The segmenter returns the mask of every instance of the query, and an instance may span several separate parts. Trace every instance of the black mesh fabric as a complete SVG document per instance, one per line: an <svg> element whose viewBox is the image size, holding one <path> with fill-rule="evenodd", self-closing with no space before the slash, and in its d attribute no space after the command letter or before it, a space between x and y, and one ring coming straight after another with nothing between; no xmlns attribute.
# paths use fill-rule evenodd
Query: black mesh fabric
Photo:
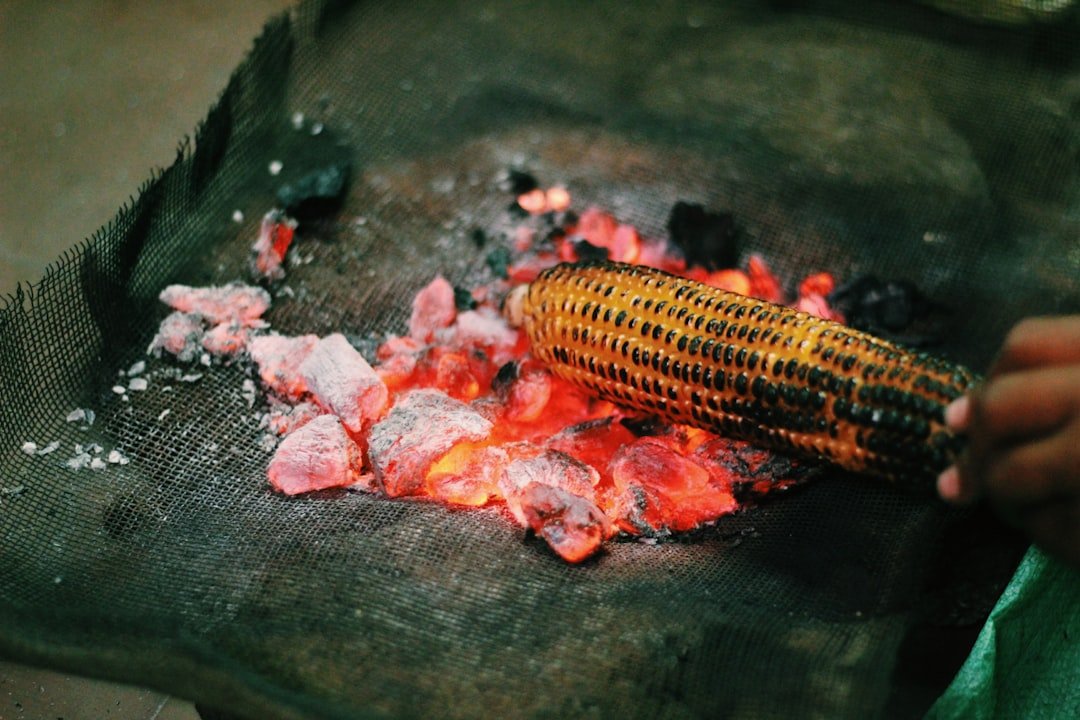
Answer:
<svg viewBox="0 0 1080 720"><path fill-rule="evenodd" d="M277 187L333 160L350 159L354 177L342 210L306 228L268 319L280 333L343 332L358 345L405 326L411 295L439 271L461 286L491 278L471 231L504 225L509 200L496 178L512 166L569 187L579 208L595 203L658 238L677 199L735 213L745 253L760 251L789 282L815 269L913 280L942 305L933 319L941 353L983 370L1009 325L1024 315L1080 310L1080 67L1074 26L983 27L922 6L899 3L354 3L310 2L270 23L191 142L107 227L60 259L37 285L23 286L0 313L0 653L23 660L153 686L252 718L499 717L746 718L919 716L947 682L1018 559L1016 540L985 514L949 512L927 492L835 473L677 542L616 542L596 559L570 567L495 511L466 512L339 491L287 499L268 488L258 399L248 402L245 363L185 368L148 358L146 392L113 393L119 372L142 358L164 310L155 297L167 283L210 284L246 278L249 248ZM120 450L131 462L96 471L65 468L76 443ZM65 418L75 407L96 411L88 430ZM21 445L62 442L50 455L27 455Z"/></svg>

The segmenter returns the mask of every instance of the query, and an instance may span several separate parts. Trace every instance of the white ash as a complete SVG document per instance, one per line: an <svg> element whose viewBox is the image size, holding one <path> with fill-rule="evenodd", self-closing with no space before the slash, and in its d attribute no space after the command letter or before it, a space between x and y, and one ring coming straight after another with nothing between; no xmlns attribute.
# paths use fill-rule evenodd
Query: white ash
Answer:
<svg viewBox="0 0 1080 720"><path fill-rule="evenodd" d="M269 162L268 169L270 176L275 176L279 175L283 168L283 162L276 160Z"/></svg>
<svg viewBox="0 0 1080 720"><path fill-rule="evenodd" d="M94 457L90 462L89 467L93 470L99 470L103 469L107 466L104 460L98 457Z"/></svg>
<svg viewBox="0 0 1080 720"><path fill-rule="evenodd" d="M145 391L148 387L148 381L146 378L136 377L138 378L133 378L129 381L128 388L133 391Z"/></svg>
<svg viewBox="0 0 1080 720"><path fill-rule="evenodd" d="M0 487L0 495L9 496L16 495L22 493L25 489L25 485L20 484L20 485L9 486L5 487Z"/></svg>
<svg viewBox="0 0 1080 720"><path fill-rule="evenodd" d="M130 462L128 458L122 454L119 450L114 449L110 451L106 457L106 461L111 464L125 465Z"/></svg>
<svg viewBox="0 0 1080 720"><path fill-rule="evenodd" d="M68 459L64 464L65 466L74 471L89 467L93 459L89 453L84 452L76 455Z"/></svg>
<svg viewBox="0 0 1080 720"><path fill-rule="evenodd" d="M37 452L38 448L37 444L31 441L26 441L21 445L20 449L25 453L29 455L33 455Z"/></svg>
<svg viewBox="0 0 1080 720"><path fill-rule="evenodd" d="M305 118L304 113L298 111L293 113L290 119L292 127L296 130L300 130L304 127Z"/></svg>
<svg viewBox="0 0 1080 720"><path fill-rule="evenodd" d="M145 371L146 367L146 362L143 360L139 360L132 364L127 373L130 377L141 375Z"/></svg>
<svg viewBox="0 0 1080 720"><path fill-rule="evenodd" d="M238 223L242 223L244 219L244 214L241 210L237 209L232 213L231 218L233 222Z"/></svg>
<svg viewBox="0 0 1080 720"><path fill-rule="evenodd" d="M268 453L274 452L278 444L279 439L275 434L267 432L260 435L258 442L259 448Z"/></svg>
<svg viewBox="0 0 1080 720"><path fill-rule="evenodd" d="M209 353L203 353L199 359L201 365L209 367L211 364L211 357Z"/></svg>
<svg viewBox="0 0 1080 720"><path fill-rule="evenodd" d="M48 444L44 447L38 450L36 454L40 456L50 454L56 451L60 446L62 442L55 440Z"/></svg>
<svg viewBox="0 0 1080 720"><path fill-rule="evenodd" d="M157 417L157 421L160 422L164 420L171 412L170 408L165 408L167 409L162 410L160 414ZM171 388L167 388L165 389L171 390Z"/></svg>
<svg viewBox="0 0 1080 720"><path fill-rule="evenodd" d="M124 395L127 390L124 386L116 385L111 388L114 393L118 395Z"/></svg>
<svg viewBox="0 0 1080 720"><path fill-rule="evenodd" d="M257 391L254 382L250 379L245 379L242 384L241 395L247 403L248 407L251 408L254 406L257 396Z"/></svg>
<svg viewBox="0 0 1080 720"><path fill-rule="evenodd" d="M195 382L199 380L203 377L203 373L190 373L186 374L178 379L182 382L189 382L187 383Z"/></svg>
<svg viewBox="0 0 1080 720"><path fill-rule="evenodd" d="M318 136L323 132L324 128L324 124L320 122L316 122L311 126L310 131L311 136Z"/></svg>

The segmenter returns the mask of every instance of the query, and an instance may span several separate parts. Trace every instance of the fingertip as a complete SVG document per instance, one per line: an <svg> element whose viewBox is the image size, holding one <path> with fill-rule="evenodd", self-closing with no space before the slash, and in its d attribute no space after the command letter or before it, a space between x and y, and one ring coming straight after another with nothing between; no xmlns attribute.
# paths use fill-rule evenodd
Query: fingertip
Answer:
<svg viewBox="0 0 1080 720"><path fill-rule="evenodd" d="M966 429L970 421L971 407L970 396L964 395L951 402L945 409L944 414L946 425L950 428L957 431L962 431Z"/></svg>
<svg viewBox="0 0 1080 720"><path fill-rule="evenodd" d="M940 473L937 479L937 490L940 497L947 502L954 503L959 503L962 498L962 494L961 483L958 468L954 465Z"/></svg>

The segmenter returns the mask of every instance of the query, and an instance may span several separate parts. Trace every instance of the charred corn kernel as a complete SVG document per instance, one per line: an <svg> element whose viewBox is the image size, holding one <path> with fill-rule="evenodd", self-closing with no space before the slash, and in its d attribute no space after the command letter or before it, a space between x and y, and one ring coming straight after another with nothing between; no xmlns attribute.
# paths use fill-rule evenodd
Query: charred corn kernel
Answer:
<svg viewBox="0 0 1080 720"><path fill-rule="evenodd" d="M506 310L511 321L524 326L534 353L558 375L624 407L799 454L825 459L849 470L900 479L932 476L950 463L958 449L958 439L944 427L943 408L977 379L967 369L830 321L644 267L604 262L557 265L509 297Z"/></svg>

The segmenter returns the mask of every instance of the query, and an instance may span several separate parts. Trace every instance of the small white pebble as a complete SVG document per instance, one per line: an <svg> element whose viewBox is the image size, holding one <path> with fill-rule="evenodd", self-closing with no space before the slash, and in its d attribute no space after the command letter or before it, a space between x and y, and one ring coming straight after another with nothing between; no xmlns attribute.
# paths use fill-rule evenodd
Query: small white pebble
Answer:
<svg viewBox="0 0 1080 720"><path fill-rule="evenodd" d="M183 375L180 379L181 382L193 382L197 381L204 376L200 373L191 373Z"/></svg>
<svg viewBox="0 0 1080 720"><path fill-rule="evenodd" d="M297 111L292 114L291 118L291 122L292 126L295 130L299 130L303 128L305 117L302 112Z"/></svg>
<svg viewBox="0 0 1080 720"><path fill-rule="evenodd" d="M270 175L275 176L279 175L283 168L283 162L276 160L269 162L268 169Z"/></svg>
<svg viewBox="0 0 1080 720"><path fill-rule="evenodd" d="M37 455L46 455L51 453L59 449L61 443L57 440L58 441L53 441L44 447L37 451Z"/></svg>
<svg viewBox="0 0 1080 720"><path fill-rule="evenodd" d="M322 133L324 129L324 125L320 122L315 122L312 126L309 133L313 136L316 136Z"/></svg>
<svg viewBox="0 0 1080 720"><path fill-rule="evenodd" d="M130 380L128 387L132 390L135 391L145 391L148 387L148 381L144 378L134 378Z"/></svg>
<svg viewBox="0 0 1080 720"><path fill-rule="evenodd" d="M93 470L99 470L103 469L107 466L105 461L100 458L94 457L90 462L89 467Z"/></svg>
<svg viewBox="0 0 1080 720"><path fill-rule="evenodd" d="M29 455L33 455L37 452L38 448L37 444L31 441L25 441L21 446L21 450L25 453Z"/></svg>
<svg viewBox="0 0 1080 720"><path fill-rule="evenodd" d="M145 361L139 360L134 363L128 370L127 372L129 376L136 376L141 374L145 371L146 365Z"/></svg>
<svg viewBox="0 0 1080 720"><path fill-rule="evenodd" d="M157 417L157 421L160 422L162 421L170 414L171 410L166 407Z"/></svg>
<svg viewBox="0 0 1080 720"><path fill-rule="evenodd" d="M201 365L209 367L211 364L211 356L207 353L203 353L199 359Z"/></svg>
<svg viewBox="0 0 1080 720"><path fill-rule="evenodd" d="M95 412L91 409L85 409L84 412L85 422L86 424L79 429L87 429L92 426L94 422L96 417Z"/></svg>
<svg viewBox="0 0 1080 720"><path fill-rule="evenodd" d="M238 223L242 223L244 219L244 215L242 211L238 209L233 211L231 218L233 222Z"/></svg>
<svg viewBox="0 0 1080 720"><path fill-rule="evenodd" d="M116 394L120 395L124 395L126 392L126 388L120 385L116 385L112 387L112 391Z"/></svg>
<svg viewBox="0 0 1080 720"><path fill-rule="evenodd" d="M80 408L76 408L67 414L66 421L70 423L84 420L86 416L84 409Z"/></svg>

